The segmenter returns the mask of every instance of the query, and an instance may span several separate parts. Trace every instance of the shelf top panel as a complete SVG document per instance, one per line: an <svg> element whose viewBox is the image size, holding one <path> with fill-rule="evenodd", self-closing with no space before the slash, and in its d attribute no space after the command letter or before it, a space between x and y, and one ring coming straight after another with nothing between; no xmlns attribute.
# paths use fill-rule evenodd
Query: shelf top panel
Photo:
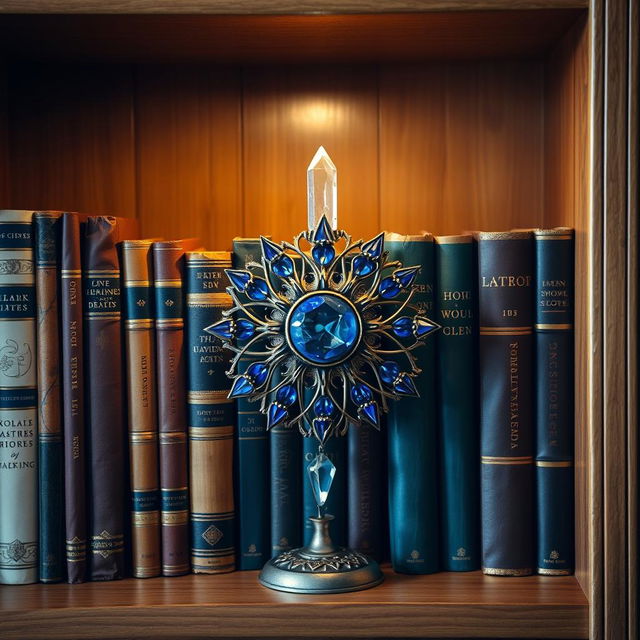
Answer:
<svg viewBox="0 0 640 640"><path fill-rule="evenodd" d="M0 616L4 639L28 637L33 640L86 637L88 632L92 638L136 638L209 637L213 631L216 636L299 637L425 637L483 637L588 638L588 603L574 577L496 578L479 573L442 573L426 576L409 576L396 574L386 569L384 583L375 589L349 594L314 596L279 593L259 586L256 572L243 572L214 576L186 576L178 578L134 579L102 583L12 586L0 586Z"/></svg>
<svg viewBox="0 0 640 640"><path fill-rule="evenodd" d="M128 14L135 13L175 14L234 14L238 15L259 14L283 15L288 14L312 14L333 13L338 14L437 11L491 10L502 9L583 8L588 6L589 0L312 0L123 0L108 2L101 0L3 0L0 4L0 13L64 13Z"/></svg>
<svg viewBox="0 0 640 640"><path fill-rule="evenodd" d="M268 64L401 62L435 59L460 59L540 56L549 50L586 11L574 7L568 8L488 11L399 13L373 13L354 15L19 15L0 15L0 54L10 59L128 62L211 62L217 64Z"/></svg>

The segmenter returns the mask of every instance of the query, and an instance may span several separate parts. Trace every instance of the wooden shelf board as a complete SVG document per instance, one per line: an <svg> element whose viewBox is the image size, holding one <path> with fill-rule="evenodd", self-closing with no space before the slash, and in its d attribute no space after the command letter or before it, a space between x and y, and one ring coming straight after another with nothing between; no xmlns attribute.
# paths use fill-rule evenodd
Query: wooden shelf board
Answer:
<svg viewBox="0 0 640 640"><path fill-rule="evenodd" d="M368 591L330 596L308 596L275 592L261 587L257 582L257 572L240 572L216 576L186 576L178 578L134 579L105 583L10 586L0 586L0 615L3 639L8 640L27 637L31 639L128 638L275 637L404 637L588 638L588 602L574 577L496 578L477 573L440 573L428 576L409 576L396 574L386 568L384 584Z"/></svg>
<svg viewBox="0 0 640 640"><path fill-rule="evenodd" d="M142 62L186 62L209 61L219 64L285 64L347 62L351 63L420 61L430 59L462 59L540 56L562 37L584 11L580 7L538 10L401 13L352 15L79 15L0 15L0 52L10 59Z"/></svg>

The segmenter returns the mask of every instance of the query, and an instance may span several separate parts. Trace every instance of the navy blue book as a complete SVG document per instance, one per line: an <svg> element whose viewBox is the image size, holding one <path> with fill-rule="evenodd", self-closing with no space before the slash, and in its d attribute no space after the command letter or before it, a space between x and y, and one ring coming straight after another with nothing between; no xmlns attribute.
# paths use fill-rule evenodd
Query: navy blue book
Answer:
<svg viewBox="0 0 640 640"><path fill-rule="evenodd" d="M478 291L480 335L479 342L481 495L482 571L488 575L519 576L532 574L533 561L533 434L534 420L533 385L534 353L533 322L534 248L532 231L478 233Z"/></svg>
<svg viewBox="0 0 640 640"><path fill-rule="evenodd" d="M391 404L387 422L388 432L389 523L391 560L394 570L404 573L423 574L436 572L439 568L439 531L435 360L435 341L427 341L417 354L422 374L416 379L419 398L406 398ZM420 265L421 269L415 282L419 289L413 300L425 309L427 316L433 318L435 274L433 237L429 234L414 236L386 234L385 245L392 260L401 260L405 267Z"/></svg>
<svg viewBox="0 0 640 640"><path fill-rule="evenodd" d="M258 402L252 402L245 398L238 398L237 403L237 432L235 481L237 500L237 529L238 569L245 570L260 569L271 556L269 541L270 537L269 480L269 439L266 429L266 416L261 413ZM235 238L233 242L233 268L245 270L247 263L260 260L261 250L259 239ZM238 367L238 373L244 372L250 363L241 358Z"/></svg>
<svg viewBox="0 0 640 640"><path fill-rule="evenodd" d="M442 568L447 571L466 571L478 569L480 564L479 485L479 428L477 406L477 326L476 313L477 303L475 270L476 263L473 239L471 235L437 236L435 244L437 275L436 310L435 319L442 327L437 336L439 431L440 459L440 487Z"/></svg>
<svg viewBox="0 0 640 640"><path fill-rule="evenodd" d="M535 230L536 280L535 317L536 365L536 484L537 536L536 561L537 573L545 575L569 575L574 569L573 408L573 374L574 242L572 229L557 228L548 230Z"/></svg>
<svg viewBox="0 0 640 640"><path fill-rule="evenodd" d="M58 280L60 252L61 212L38 212L33 215L36 287L37 333L38 419L39 501L39 577L41 582L60 582L65 574L64 517L64 501L63 476L64 458L62 432L62 412L58 299Z"/></svg>

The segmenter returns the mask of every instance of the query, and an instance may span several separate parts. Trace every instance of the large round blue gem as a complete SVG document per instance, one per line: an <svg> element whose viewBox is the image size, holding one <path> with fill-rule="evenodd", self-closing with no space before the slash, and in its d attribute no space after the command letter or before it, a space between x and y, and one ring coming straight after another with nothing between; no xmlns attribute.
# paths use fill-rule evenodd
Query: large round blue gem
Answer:
<svg viewBox="0 0 640 640"><path fill-rule="evenodd" d="M291 309L287 323L287 331L292 348L304 359L319 365L330 365L345 360L358 345L361 335L361 328L358 314L352 304L344 298L331 292L318 292L303 298Z"/></svg>

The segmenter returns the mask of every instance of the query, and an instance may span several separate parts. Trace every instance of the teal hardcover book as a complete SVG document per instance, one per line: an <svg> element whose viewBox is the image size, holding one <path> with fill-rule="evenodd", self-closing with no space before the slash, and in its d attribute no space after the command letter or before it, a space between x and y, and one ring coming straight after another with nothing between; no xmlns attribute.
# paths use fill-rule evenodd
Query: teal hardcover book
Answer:
<svg viewBox="0 0 640 640"><path fill-rule="evenodd" d="M475 261L473 238L469 235L437 236L435 247L437 279L435 319L442 327L437 336L438 409L440 466L441 559L443 569L449 571L468 571L480 568L479 529L479 427L477 407L477 365L476 361L477 339Z"/></svg>
<svg viewBox="0 0 640 640"><path fill-rule="evenodd" d="M436 394L435 379L435 341L427 342L418 352L418 365L423 371L416 381L419 398L406 398L391 404L387 422L388 426L389 523L391 559L394 570L404 573L423 574L436 572L439 568L439 537ZM434 244L432 235L406 236L388 233L385 238L385 246L392 260L401 260L405 267L420 265L421 269L415 281L418 288L414 301L425 309L427 315L433 319L434 279Z"/></svg>

